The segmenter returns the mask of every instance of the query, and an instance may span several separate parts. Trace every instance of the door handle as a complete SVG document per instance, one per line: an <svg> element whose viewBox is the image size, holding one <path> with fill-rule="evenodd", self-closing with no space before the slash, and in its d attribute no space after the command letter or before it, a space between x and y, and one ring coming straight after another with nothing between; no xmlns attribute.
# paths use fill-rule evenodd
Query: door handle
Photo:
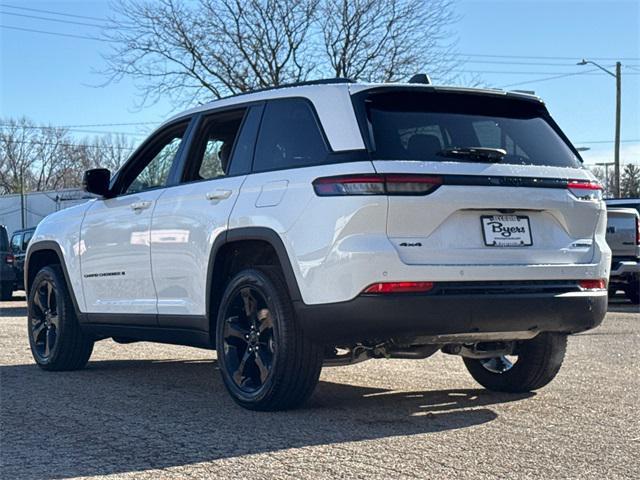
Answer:
<svg viewBox="0 0 640 480"><path fill-rule="evenodd" d="M131 204L130 207L135 211L143 210L148 208L150 207L152 202L148 201L139 201L141 202L136 202Z"/></svg>
<svg viewBox="0 0 640 480"><path fill-rule="evenodd" d="M231 196L232 192L231 190L220 189L214 190L216 191L206 193L206 198L209 200L223 200L228 198Z"/></svg>

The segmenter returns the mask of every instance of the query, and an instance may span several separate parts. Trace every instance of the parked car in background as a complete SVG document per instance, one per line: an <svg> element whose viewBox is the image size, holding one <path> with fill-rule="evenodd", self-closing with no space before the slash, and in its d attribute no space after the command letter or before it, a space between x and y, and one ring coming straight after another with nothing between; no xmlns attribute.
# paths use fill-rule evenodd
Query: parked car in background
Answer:
<svg viewBox="0 0 640 480"><path fill-rule="evenodd" d="M606 239L612 251L612 264L610 277L609 290L611 294L615 294L618 290L623 290L631 302L635 304L640 303L640 199L614 199L606 201L608 212L608 218Z"/></svg>
<svg viewBox="0 0 640 480"><path fill-rule="evenodd" d="M0 225L0 300L4 301L11 300L16 277L14 266L14 258L10 250L9 240L7 230L4 225Z"/></svg>
<svg viewBox="0 0 640 480"><path fill-rule="evenodd" d="M12 234L10 242L10 250L14 258L14 266L16 277L14 286L14 290L24 290L24 263L28 245L35 231L35 227L26 229L18 230Z"/></svg>

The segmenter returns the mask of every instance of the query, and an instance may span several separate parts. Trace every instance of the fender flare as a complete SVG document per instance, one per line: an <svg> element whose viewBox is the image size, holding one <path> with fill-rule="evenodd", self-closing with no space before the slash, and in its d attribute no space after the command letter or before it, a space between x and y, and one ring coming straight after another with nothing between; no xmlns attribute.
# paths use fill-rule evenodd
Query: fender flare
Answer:
<svg viewBox="0 0 640 480"><path fill-rule="evenodd" d="M213 282L213 272L218 253L223 246L234 242L246 240L261 240L270 244L274 249L278 258L289 293L290 297L293 302L301 302L302 298L290 259L284 244L279 234L274 230L268 227L241 227L228 230L216 238L210 253L207 271L206 290L206 313L209 318L211 314L210 295Z"/></svg>
<svg viewBox="0 0 640 480"><path fill-rule="evenodd" d="M24 266L24 282L26 297L28 301L30 286L28 282L31 257L33 253L44 250L52 250L58 257L59 261L70 295L78 320L82 322L84 317L79 308L75 292L73 288L67 268L63 252L60 246L57 242L50 240L42 240L30 244L27 253Z"/></svg>

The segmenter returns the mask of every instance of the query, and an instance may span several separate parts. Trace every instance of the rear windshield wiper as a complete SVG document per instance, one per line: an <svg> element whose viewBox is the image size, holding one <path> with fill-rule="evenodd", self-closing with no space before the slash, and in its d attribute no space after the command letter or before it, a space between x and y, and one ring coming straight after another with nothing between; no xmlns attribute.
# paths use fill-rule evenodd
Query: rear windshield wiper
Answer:
<svg viewBox="0 0 640 480"><path fill-rule="evenodd" d="M436 153L437 156L463 159L468 161L491 162L499 162L507 155L507 151L503 149L497 148L469 147L464 147L460 148L456 147L451 147L442 150Z"/></svg>

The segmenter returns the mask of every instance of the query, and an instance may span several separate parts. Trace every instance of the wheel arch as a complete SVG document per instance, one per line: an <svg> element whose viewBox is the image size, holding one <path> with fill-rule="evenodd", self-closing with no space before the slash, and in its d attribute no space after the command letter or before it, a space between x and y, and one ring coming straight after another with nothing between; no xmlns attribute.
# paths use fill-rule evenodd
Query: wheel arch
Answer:
<svg viewBox="0 0 640 480"><path fill-rule="evenodd" d="M218 303L221 298L226 283L231 275L243 268L247 268L254 265L273 265L281 268L291 300L295 302L302 300L299 288L286 247L278 233L269 227L242 227L235 229L229 230L215 241L209 258L206 287L206 314L210 321L210 332L213 339L215 332L215 323L218 311Z"/></svg>
<svg viewBox="0 0 640 480"><path fill-rule="evenodd" d="M28 300L31 286L38 272L44 267L50 265L59 265L63 273L67 287L69 290L72 302L79 319L81 320L81 315L73 285L70 279L64 258L62 249L57 242L49 240L44 240L29 245L24 268L24 283L26 296Z"/></svg>

